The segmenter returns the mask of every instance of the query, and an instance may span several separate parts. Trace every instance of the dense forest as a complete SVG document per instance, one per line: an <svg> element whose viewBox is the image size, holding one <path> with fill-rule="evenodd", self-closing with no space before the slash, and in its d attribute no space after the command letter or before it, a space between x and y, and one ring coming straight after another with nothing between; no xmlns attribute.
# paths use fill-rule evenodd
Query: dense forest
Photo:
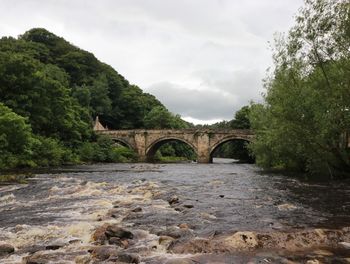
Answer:
<svg viewBox="0 0 350 264"><path fill-rule="evenodd" d="M306 0L304 6L297 17L295 25L286 36L277 36L274 46L274 69L265 80L266 93L263 104L251 105L250 122L256 134L256 139L250 147L255 155L257 164L265 168L278 168L301 172L307 172L317 176L325 174L334 178L349 175L350 169L350 150L349 145L350 123L350 1L338 0Z"/></svg>
<svg viewBox="0 0 350 264"><path fill-rule="evenodd" d="M93 119L98 115L102 123L112 129L135 128L185 128L189 125L178 116L171 113L153 96L144 92L138 87L130 83L110 66L99 61L94 55L75 46L63 39L44 29L36 28L28 31L17 38L9 37L0 38L0 168L48 166L85 161L123 161L135 159L134 153L124 148L114 148L108 138L96 137L92 130Z"/></svg>

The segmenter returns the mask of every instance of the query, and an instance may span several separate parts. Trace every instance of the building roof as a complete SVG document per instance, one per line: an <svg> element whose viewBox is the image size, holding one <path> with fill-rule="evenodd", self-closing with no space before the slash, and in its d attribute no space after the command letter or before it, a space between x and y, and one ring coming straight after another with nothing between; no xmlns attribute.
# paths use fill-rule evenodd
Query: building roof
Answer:
<svg viewBox="0 0 350 264"><path fill-rule="evenodd" d="M99 121L99 117L97 115L96 117L93 129L94 131L98 131L107 130Z"/></svg>

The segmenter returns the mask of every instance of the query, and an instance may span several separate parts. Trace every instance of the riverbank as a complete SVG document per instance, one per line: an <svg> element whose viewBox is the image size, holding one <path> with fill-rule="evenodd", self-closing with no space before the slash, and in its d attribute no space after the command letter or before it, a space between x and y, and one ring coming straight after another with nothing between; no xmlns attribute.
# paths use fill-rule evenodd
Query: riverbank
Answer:
<svg viewBox="0 0 350 264"><path fill-rule="evenodd" d="M1 185L18 184L23 184L27 183L27 179L33 176L31 173L27 174L16 173L14 174L0 174L0 187Z"/></svg>

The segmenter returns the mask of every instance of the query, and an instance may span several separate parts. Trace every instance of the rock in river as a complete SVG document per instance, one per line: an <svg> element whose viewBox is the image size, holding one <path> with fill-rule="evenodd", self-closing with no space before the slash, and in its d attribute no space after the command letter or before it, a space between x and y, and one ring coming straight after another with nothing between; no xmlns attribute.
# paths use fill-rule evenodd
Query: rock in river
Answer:
<svg viewBox="0 0 350 264"><path fill-rule="evenodd" d="M111 237L109 240L109 244L116 245L120 247L125 249L128 248L129 242L126 240L121 240L120 238L116 237Z"/></svg>
<svg viewBox="0 0 350 264"><path fill-rule="evenodd" d="M171 259L166 261L165 264L190 264L194 263L193 261L189 259L179 258L177 259Z"/></svg>
<svg viewBox="0 0 350 264"><path fill-rule="evenodd" d="M253 248L258 246L258 240L256 234L252 232L244 231L246 232L237 232L231 236L227 237L225 240L225 244L230 247L233 248L240 249Z"/></svg>
<svg viewBox="0 0 350 264"><path fill-rule="evenodd" d="M106 228L106 232L105 233L107 237L117 237L121 239L133 239L134 236L133 235L131 232L116 225L110 225Z"/></svg>
<svg viewBox="0 0 350 264"><path fill-rule="evenodd" d="M9 244L3 243L1 244L0 245L0 256L1 256L13 253L15 250L13 246Z"/></svg>
<svg viewBox="0 0 350 264"><path fill-rule="evenodd" d="M339 244L342 248L349 249L350 249L350 243L346 242L340 242Z"/></svg>
<svg viewBox="0 0 350 264"><path fill-rule="evenodd" d="M117 256L119 252L118 251L115 247L111 246L97 246L99 247L95 247L88 251L92 254L92 256L95 258L101 260L106 260L110 258L111 257Z"/></svg>
<svg viewBox="0 0 350 264"><path fill-rule="evenodd" d="M137 213L138 212L142 212L142 208L141 207L137 207L133 209L130 211Z"/></svg>
<svg viewBox="0 0 350 264"><path fill-rule="evenodd" d="M183 223L179 225L179 228L184 229L189 229L189 228L188 224L184 223Z"/></svg>
<svg viewBox="0 0 350 264"><path fill-rule="evenodd" d="M163 230L157 233L158 236L166 236L171 237L177 239L181 237L192 235L192 232L188 229L182 229L176 226L170 226L172 227L167 227L167 229L165 230Z"/></svg>
<svg viewBox="0 0 350 264"><path fill-rule="evenodd" d="M136 264L140 263L140 257L138 255L130 253L120 253L119 255L118 253L117 259L115 259L123 263L136 263Z"/></svg>
<svg viewBox="0 0 350 264"><path fill-rule="evenodd" d="M168 203L171 205L178 203L179 203L179 198L175 195L171 196L168 200Z"/></svg>
<svg viewBox="0 0 350 264"><path fill-rule="evenodd" d="M107 239L107 237L105 233L108 226L108 224L105 224L97 228L93 234L92 235L92 239L95 241L97 241L101 243L102 245Z"/></svg>
<svg viewBox="0 0 350 264"><path fill-rule="evenodd" d="M96 229L92 236L92 239L101 243L102 245L105 241L109 240L110 242L111 238L117 238L122 240L125 239L133 239L134 235L129 231L114 224L104 224ZM113 239L112 243L110 244L115 244L115 239Z"/></svg>
<svg viewBox="0 0 350 264"><path fill-rule="evenodd" d="M164 245L162 246L168 247L171 243L173 240L174 242L174 238L169 236L160 236L158 241L160 245Z"/></svg>

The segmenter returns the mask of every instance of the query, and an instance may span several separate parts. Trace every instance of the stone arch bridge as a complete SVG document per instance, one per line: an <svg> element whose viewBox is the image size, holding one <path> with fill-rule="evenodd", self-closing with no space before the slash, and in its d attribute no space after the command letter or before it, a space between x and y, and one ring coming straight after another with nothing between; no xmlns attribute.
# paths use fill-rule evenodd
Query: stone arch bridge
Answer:
<svg viewBox="0 0 350 264"><path fill-rule="evenodd" d="M102 134L108 136L117 142L127 146L135 151L138 155L140 161L145 162L152 161L154 155L160 146L170 141L180 141L190 145L197 155L197 163L212 163L212 156L215 150L221 145L228 141L235 140L244 140L249 142L253 140L254 136L251 130L238 129L234 130L194 130L190 129L182 130L167 129L163 130L139 129L141 130L105 130L95 131L99 134Z"/></svg>

